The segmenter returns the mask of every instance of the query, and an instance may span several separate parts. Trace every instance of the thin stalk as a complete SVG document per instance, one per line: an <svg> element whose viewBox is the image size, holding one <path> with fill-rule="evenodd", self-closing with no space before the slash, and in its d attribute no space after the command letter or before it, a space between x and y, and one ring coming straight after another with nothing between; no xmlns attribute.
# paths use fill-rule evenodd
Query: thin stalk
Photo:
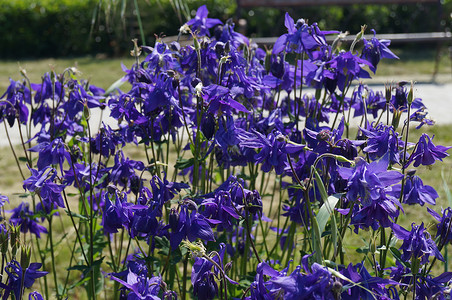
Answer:
<svg viewBox="0 0 452 300"><path fill-rule="evenodd" d="M48 218L49 227L48 234L49 238L51 255L52 261L51 266L52 264L52 270L55 287L55 291L57 299L60 299L60 297L58 289L58 285L56 269L55 261L54 248L53 238L52 225L52 216L51 216L49 217Z"/></svg>
<svg viewBox="0 0 452 300"><path fill-rule="evenodd" d="M7 127L5 122L3 122L5 130L11 151L12 151L14 158L20 173L23 180L25 180L24 174L23 173L18 159L11 141Z"/></svg>
<svg viewBox="0 0 452 300"><path fill-rule="evenodd" d="M145 46L146 46L145 36L144 33L142 22L140 14L140 12L137 0L134 0L134 4L137 18L137 21L139 26L140 34L142 41L142 45Z"/></svg>

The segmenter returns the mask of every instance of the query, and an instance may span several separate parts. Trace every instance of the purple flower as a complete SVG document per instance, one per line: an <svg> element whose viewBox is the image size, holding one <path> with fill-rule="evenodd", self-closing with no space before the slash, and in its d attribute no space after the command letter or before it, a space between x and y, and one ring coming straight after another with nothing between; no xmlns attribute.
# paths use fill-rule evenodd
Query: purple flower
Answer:
<svg viewBox="0 0 452 300"><path fill-rule="evenodd" d="M372 72L375 73L379 62L381 58L398 59L398 57L389 50L388 47L390 44L390 40L378 40L376 37L376 33L374 29L371 29L374 35L369 42L366 38L363 38L364 44L364 48L363 48L361 57L370 62L371 64L369 67Z"/></svg>
<svg viewBox="0 0 452 300"><path fill-rule="evenodd" d="M437 228L436 237L440 237L440 245L446 245L446 244L451 242L452 240L452 225L450 224L452 219L452 208L448 207L447 209L442 210L441 215L440 215L435 211L429 208L427 208L428 212L438 221Z"/></svg>
<svg viewBox="0 0 452 300"><path fill-rule="evenodd" d="M192 269L191 281L193 286L193 292L195 297L196 295L198 299L207 300L214 299L218 292L218 287L216 283L215 278L223 277L224 269L224 265L223 261L226 248L226 244L222 243L219 245L220 249L217 255L213 256L211 259L216 262L218 266L222 267L222 270L218 270L214 263L204 257L196 257ZM237 282L233 281L226 274L226 279L233 284L237 284Z"/></svg>
<svg viewBox="0 0 452 300"><path fill-rule="evenodd" d="M402 203L406 203L410 205L418 204L422 206L425 204L435 205L436 203L435 199L439 197L438 194L433 187L426 185L424 186L423 182L419 176L413 175L408 175L405 184L403 194L404 194L403 198ZM394 187L394 195L399 196L401 187L402 186L398 185Z"/></svg>
<svg viewBox="0 0 452 300"><path fill-rule="evenodd" d="M385 189L379 189L379 197L368 202L364 202L360 208L355 204L351 222L355 227L354 231L357 233L359 228L366 228L371 227L375 230L378 230L379 225L386 228L391 226L393 224L391 218L393 221L399 216L399 209L403 211L403 209L397 197L392 196L392 192Z"/></svg>
<svg viewBox="0 0 452 300"><path fill-rule="evenodd" d="M192 31L196 33L197 35L202 36L206 36L204 35L210 36L209 31L208 29L214 27L214 26L222 24L221 20L211 18L207 18L208 14L208 11L206 5L203 5L198 8L195 18L190 20L186 23L187 25L192 26Z"/></svg>
<svg viewBox="0 0 452 300"><path fill-rule="evenodd" d="M41 233L47 233L47 229L36 222L36 218L29 208L29 203L22 202L21 204L9 212L13 212L9 220L9 221L16 226L20 226L20 232L26 233L29 231L34 234L39 238Z"/></svg>
<svg viewBox="0 0 452 300"><path fill-rule="evenodd" d="M415 225L415 223L412 223L412 228L411 232L396 224L393 224L392 228L395 236L399 239L403 240L403 243L400 249L403 250L402 260L406 261L411 260L412 264L415 260L419 260L421 264L429 263L429 256L435 256L438 260L444 261L444 259L437 247L435 243L431 238L430 234L425 230L423 222L420 226Z"/></svg>
<svg viewBox="0 0 452 300"><path fill-rule="evenodd" d="M213 241L215 240L213 232L211 227L208 221L204 216L200 214L195 210L189 213L188 206L185 204L181 206L179 216L174 210L170 219L170 223L169 225L171 229L170 240L170 244L172 249L176 249L179 245L183 239L187 238L191 242L192 242L199 238L204 241Z"/></svg>
<svg viewBox="0 0 452 300"><path fill-rule="evenodd" d="M243 147L254 149L260 149L258 153L256 153L254 157L255 161L262 164L261 171L268 172L274 169L278 175L283 173L286 166L287 158L287 154L290 150L286 149L287 144L286 144L284 136L278 132L272 132L266 136L254 130L250 132L241 131L239 136L241 140L240 145ZM303 149L304 146L297 147L292 147L293 152Z"/></svg>
<svg viewBox="0 0 452 300"><path fill-rule="evenodd" d="M390 299L388 292L385 288L386 285L393 284L397 284L397 282L390 279L385 279L377 277L372 277L366 269L363 264L360 263L354 266L350 263L347 268L340 271L340 273L351 280L353 283L346 281L342 281L344 285L343 287L344 291L341 294L342 299L348 300L361 299Z"/></svg>
<svg viewBox="0 0 452 300"><path fill-rule="evenodd" d="M385 109L386 105L386 100L382 92L376 92L374 91L366 85L360 83L358 87L354 92L351 100L352 106L355 110L353 116L355 117L362 116L367 110L367 113L372 114L375 119L378 117L378 111Z"/></svg>
<svg viewBox="0 0 452 300"><path fill-rule="evenodd" d="M436 160L442 161L442 158L449 156L447 152L451 147L447 147L439 145L437 146L434 145L431 138L427 134L423 133L418 142L415 151L411 155L406 165L407 166L414 162L413 166L417 167L422 164L423 165L430 165L434 164Z"/></svg>
<svg viewBox="0 0 452 300"><path fill-rule="evenodd" d="M3 296L3 299L7 299L12 290L16 299L20 299L21 287L23 269L21 265L16 260L12 260L5 268L5 270L9 277L7 285L8 289ZM31 263L25 271L25 276L23 282L23 286L27 288L31 288L35 281L37 279L49 273L45 271L38 271L42 265L41 263Z"/></svg>
<svg viewBox="0 0 452 300"><path fill-rule="evenodd" d="M370 158L374 160L384 156L386 154L388 154L391 163L399 163L400 157L400 149L402 149L404 142L400 138L398 134L392 126L387 126L381 123L374 128L371 124L365 129L361 128L361 130L367 138L367 146L362 150L367 153L368 153Z"/></svg>
<svg viewBox="0 0 452 300"><path fill-rule="evenodd" d="M65 207L62 195L61 195L66 185L59 185L53 182L56 177L56 170L48 166L38 171L30 168L32 175L23 182L23 188L31 192L39 193L45 207L41 207L46 213L50 213L51 210L57 206L64 208ZM52 208L52 204L57 205Z"/></svg>
<svg viewBox="0 0 452 300"><path fill-rule="evenodd" d="M134 300L145 299L154 300L158 300L162 299L158 296L160 292L161 286L163 282L161 276L154 276L149 278L144 274L138 274L134 273L130 268L129 270L126 281L113 276L111 278L130 290L127 299Z"/></svg>
<svg viewBox="0 0 452 300"><path fill-rule="evenodd" d="M29 294L29 300L44 300L43 296L39 293L39 292L35 291Z"/></svg>
<svg viewBox="0 0 452 300"><path fill-rule="evenodd" d="M236 204L232 201L230 193L226 191L221 190L217 190L215 193L214 198L208 198L204 200L201 204L204 208L202 213L206 218L213 219L218 221L218 231L228 230L232 230L232 226L237 223L240 218L240 216L237 212L242 208Z"/></svg>
<svg viewBox="0 0 452 300"><path fill-rule="evenodd" d="M70 163L70 153L66 150L64 142L61 138L57 138L50 142L43 142L27 150L34 152L39 152L39 156L37 164L38 170L42 170L47 167L53 165L59 165L62 173L63 164L66 159Z"/></svg>
<svg viewBox="0 0 452 300"><path fill-rule="evenodd" d="M341 52L328 62L330 67L336 72L332 73L326 76L333 80L337 79L337 85L340 91L344 92L345 88L349 85L351 81L357 78L370 78L370 74L361 67L364 65L371 65L368 61L360 58L354 55L350 52Z"/></svg>
<svg viewBox="0 0 452 300"><path fill-rule="evenodd" d="M29 112L26 103L31 104L31 92L23 83L14 81L15 80L10 79L10 84L6 91L0 98L0 100L5 100L0 102L0 123L6 118L10 127L14 125L17 116L21 124L27 124Z"/></svg>
<svg viewBox="0 0 452 300"><path fill-rule="evenodd" d="M321 32L317 32L302 19L297 20L296 25L288 13L286 13L285 18L285 25L289 33L283 35L278 38L274 45L272 54L278 54L283 51L300 53L305 52L309 53L320 46L325 46L326 44L324 37Z"/></svg>
<svg viewBox="0 0 452 300"><path fill-rule="evenodd" d="M115 157L115 161L111 171L111 182L116 183L122 186L126 186L130 185L130 178L136 175L135 170L141 171L144 170L144 166L143 162L139 161L132 160L124 157L122 150L118 151Z"/></svg>
<svg viewBox="0 0 452 300"><path fill-rule="evenodd" d="M387 170L389 164L388 159L388 155L386 155L378 161L375 161L369 164L363 158L357 158L355 168L339 168L339 173L341 177L348 180L347 189L347 197L350 201L354 201L360 197L362 205L367 205L372 200L380 199L381 195L380 190L397 183L404 177L400 172Z"/></svg>
<svg viewBox="0 0 452 300"><path fill-rule="evenodd" d="M0 207L2 207L6 204L4 203L7 202L9 203L9 198L5 195L1 195L0 193Z"/></svg>
<svg viewBox="0 0 452 300"><path fill-rule="evenodd" d="M132 205L123 200L121 196L117 191L114 197L116 200L114 204L109 198L107 193L105 196L105 204L102 216L102 223L104 230L105 234L118 232L118 229L124 228L129 228L130 223L131 215L129 208Z"/></svg>
<svg viewBox="0 0 452 300"><path fill-rule="evenodd" d="M332 291L334 281L330 272L324 267L314 262L310 269L305 269L306 274L301 272L301 267L299 266L288 276L281 276L271 279L272 283L283 291L284 299L333 299L334 297Z"/></svg>
<svg viewBox="0 0 452 300"><path fill-rule="evenodd" d="M74 80L69 80L68 84L71 90L70 89L69 95L66 102L62 105L62 109L65 111L70 119L76 119L77 116L83 112L85 106L91 108L100 107L101 105L99 101L104 97L100 96L93 96L92 94L88 94L82 86L78 82Z"/></svg>

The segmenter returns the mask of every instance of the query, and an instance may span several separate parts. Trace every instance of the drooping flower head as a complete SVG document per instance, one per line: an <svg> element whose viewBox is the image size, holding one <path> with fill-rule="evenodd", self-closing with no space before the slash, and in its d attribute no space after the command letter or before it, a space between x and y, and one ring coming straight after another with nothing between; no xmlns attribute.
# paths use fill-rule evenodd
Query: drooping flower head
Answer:
<svg viewBox="0 0 452 300"><path fill-rule="evenodd" d="M442 161L443 158L449 156L447 152L451 147L447 147L439 145L435 146L432 141L432 140L428 135L424 133L420 138L416 146L415 151L411 154L410 158L407 163L407 166L414 162L413 166L417 167L422 164L423 165L430 165L434 164L436 160Z"/></svg>
<svg viewBox="0 0 452 300"><path fill-rule="evenodd" d="M429 256L435 256L438 260L444 261L444 259L437 247L436 243L432 240L430 234L426 231L423 223L419 226L412 222L412 230L408 231L402 227L396 224L393 224L392 228L395 236L404 241L400 249L403 250L402 260L406 261L410 260L412 263L418 259L421 265L425 264L429 262Z"/></svg>
<svg viewBox="0 0 452 300"><path fill-rule="evenodd" d="M364 48L363 48L361 57L365 59L371 63L369 67L372 72L375 73L379 62L381 58L398 59L398 57L387 48L390 44L390 40L378 40L376 37L376 33L374 29L371 29L374 35L369 41L363 37L364 44Z"/></svg>

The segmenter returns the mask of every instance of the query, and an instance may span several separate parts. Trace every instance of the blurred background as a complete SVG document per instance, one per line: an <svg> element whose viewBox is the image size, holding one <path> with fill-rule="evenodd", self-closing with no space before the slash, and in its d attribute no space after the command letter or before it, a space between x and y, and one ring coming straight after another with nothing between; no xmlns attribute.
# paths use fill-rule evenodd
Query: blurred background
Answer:
<svg viewBox="0 0 452 300"><path fill-rule="evenodd" d="M139 23L137 19L137 9L141 17L146 44L151 45L155 42L155 36L176 35L180 26L195 15L197 7L205 3L209 10L209 17L224 21L232 17L240 31L252 37L277 36L285 33L284 15L287 10L294 19L304 18L311 22L317 22L322 29L348 30L353 34L359 31L361 25L367 24L369 29L374 29L379 33L400 33L450 31L451 26L452 0L446 0L436 3L425 2L398 4L382 4L329 6L277 7L238 7L236 0L210 0L206 1L192 0L0 0L0 59L16 60L20 59L73 57L91 55L101 57L117 57L125 55L131 47L130 40L135 37L140 38ZM406 44L399 47L419 47L419 44L413 45ZM424 44L423 47L431 47L431 44ZM355 1L362 3L366 1Z"/></svg>

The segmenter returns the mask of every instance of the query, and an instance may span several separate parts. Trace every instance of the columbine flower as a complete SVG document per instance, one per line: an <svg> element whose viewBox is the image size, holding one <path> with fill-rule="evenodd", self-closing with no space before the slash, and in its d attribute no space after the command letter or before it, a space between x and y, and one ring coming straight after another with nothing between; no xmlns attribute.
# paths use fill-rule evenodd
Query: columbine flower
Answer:
<svg viewBox="0 0 452 300"><path fill-rule="evenodd" d="M431 238L430 234L425 230L423 222L420 226L415 225L415 223L412 223L412 228L411 232L396 224L392 224L392 228L395 236L399 239L403 240L403 243L400 249L403 250L402 260L405 261L411 260L412 264L415 260L419 260L421 264L429 263L429 256L435 256L438 260L444 261L444 259L437 247L435 243Z"/></svg>
<svg viewBox="0 0 452 300"><path fill-rule="evenodd" d="M115 195L116 200L114 204L109 198L107 192L105 195L105 205L104 210L102 216L102 223L104 230L105 234L118 232L118 230L124 227L129 228L131 220L131 214L129 208L131 205L120 196L123 196L116 191Z"/></svg>
<svg viewBox="0 0 452 300"><path fill-rule="evenodd" d="M161 276L154 276L149 278L144 274L138 274L134 273L130 268L125 281L113 276L111 278L124 286L130 290L129 294L127 299L160 299L158 296L163 282Z"/></svg>
<svg viewBox="0 0 452 300"><path fill-rule="evenodd" d="M179 216L175 212L171 220L170 225L171 229L170 240L171 248L176 249L179 245L183 239L187 238L188 240L192 242L199 238L205 241L213 241L215 240L213 232L211 227L208 222L206 218L200 214L195 210L190 213L187 205L182 205Z"/></svg>
<svg viewBox="0 0 452 300"><path fill-rule="evenodd" d="M322 35L318 35L303 19L299 19L295 25L295 23L288 13L286 13L285 18L285 25L289 33L283 35L278 38L274 45L272 54L278 54L285 50L287 52L294 52L299 53L306 52L310 55L310 51L315 49L322 45L326 45L325 39Z"/></svg>
<svg viewBox="0 0 452 300"><path fill-rule="evenodd" d="M452 228L450 223L452 218L452 210L449 206L446 210L442 210L441 215L429 208L427 208L428 212L439 222L437 225L437 230L436 237L440 237L440 243L444 245L451 242L452 240Z"/></svg>
<svg viewBox="0 0 452 300"><path fill-rule="evenodd" d="M220 20L212 18L207 18L208 14L208 11L206 5L202 5L202 6L198 8L195 18L190 20L185 24L191 26L192 26L192 31L196 33L200 36L206 36L204 35L210 36L209 31L208 29L214 27L214 26L222 24Z"/></svg>
<svg viewBox="0 0 452 300"><path fill-rule="evenodd" d="M371 64L369 67L372 72L375 73L379 62L381 58L398 59L398 57L387 48L390 44L390 40L378 40L376 37L376 33L374 29L371 29L374 35L369 42L363 37L364 44L364 48L363 48L361 57L370 62Z"/></svg>
<svg viewBox="0 0 452 300"><path fill-rule="evenodd" d="M62 173L63 165L65 160L70 161L70 153L66 150L64 142L61 138L57 138L50 142L43 142L27 150L34 152L39 152L39 156L37 164L38 170L42 170L47 167L53 165L59 165Z"/></svg>
<svg viewBox="0 0 452 300"><path fill-rule="evenodd" d="M402 202L412 205L415 204L419 204L422 206L425 204L435 205L436 203L435 199L439 197L438 194L433 187L424 184L420 177L413 175L409 175L406 179L404 190L403 192L404 194ZM399 196L401 191L401 187L402 186L398 185L394 187L394 195Z"/></svg>
<svg viewBox="0 0 452 300"><path fill-rule="evenodd" d="M373 160L377 159L384 156L387 152L389 154L389 158L391 163L399 163L400 157L400 149L403 147L404 143L400 138L398 134L392 126L387 126L381 123L374 128L371 124L365 129L361 128L361 130L366 137L368 137L367 146L362 150L370 155L368 156Z"/></svg>
<svg viewBox="0 0 452 300"><path fill-rule="evenodd" d="M9 277L8 284L7 283L8 288L4 295L3 294L3 299L7 299L10 292L13 291L15 299L20 299L21 285L22 283L23 269L19 262L13 260L4 268ZM31 263L25 271L25 276L23 282L23 286L27 288L31 288L35 281L37 279L49 273L45 271L38 271L42 265L41 263Z"/></svg>
<svg viewBox="0 0 452 300"><path fill-rule="evenodd" d="M37 223L35 218L33 212L31 212L29 208L29 204L23 202L18 206L9 212L12 212L12 214L9 221L16 226L20 225L20 232L26 233L29 231L34 234L40 239L40 233L47 233L47 229Z"/></svg>
<svg viewBox="0 0 452 300"><path fill-rule="evenodd" d="M343 285L344 292L340 295L342 299L350 300L359 299L390 299L388 293L388 292L385 288L386 285L393 284L397 284L397 282L389 279L385 279L377 277L372 277L366 269L363 264L360 263L354 266L350 263L347 268L340 271L341 274L350 279L353 283L343 280L344 287Z"/></svg>
<svg viewBox="0 0 452 300"><path fill-rule="evenodd" d="M434 164L436 160L442 161L442 158L448 157L447 149L448 151L451 147L447 147L439 145L437 146L434 145L431 138L426 134L424 133L420 138L415 150L410 157L410 158L406 165L407 166L414 162L413 166L417 167L422 164L423 165L430 165Z"/></svg>
<svg viewBox="0 0 452 300"><path fill-rule="evenodd" d="M402 174L396 171L388 171L387 169L389 164L388 159L388 155L386 155L378 161L375 161L369 164L361 158L357 158L356 164L354 168L339 168L339 173L341 177L348 180L347 188L348 190L347 197L350 201L354 201L359 197L361 198L361 202L365 205L370 201L379 199L381 195L379 190L397 183L403 178Z"/></svg>

